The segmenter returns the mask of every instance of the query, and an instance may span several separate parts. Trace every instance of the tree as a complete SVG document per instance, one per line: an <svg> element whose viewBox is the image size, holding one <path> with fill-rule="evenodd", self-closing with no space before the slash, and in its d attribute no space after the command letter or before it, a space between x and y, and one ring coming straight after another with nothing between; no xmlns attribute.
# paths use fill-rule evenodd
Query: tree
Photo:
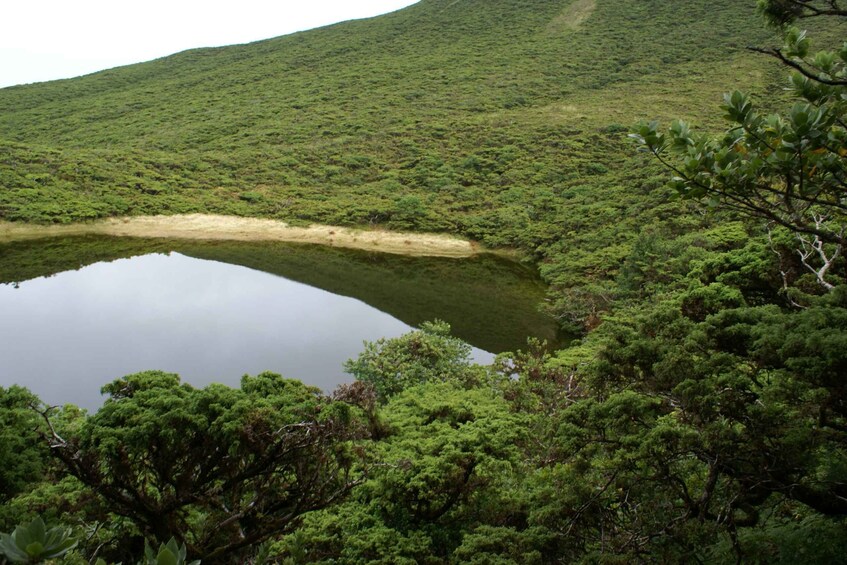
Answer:
<svg viewBox="0 0 847 565"><path fill-rule="evenodd" d="M836 16L847 17L847 11L839 6L841 0L759 0L758 4L761 12L770 22L776 25L786 25L799 19L826 16Z"/></svg>
<svg viewBox="0 0 847 565"><path fill-rule="evenodd" d="M301 529L283 539L276 549L280 556L298 563L446 563L464 536L492 514L499 516L514 512L514 487L521 474L516 470L521 464L520 447L526 432L523 416L510 411L507 403L494 389L465 389L452 382L430 382L411 387L393 396L380 410L389 433L372 446L372 454L380 462L372 466L367 481L340 505L310 514Z"/></svg>
<svg viewBox="0 0 847 565"><path fill-rule="evenodd" d="M564 523L578 531L600 525L617 553L630 552L706 561L757 556L767 560L766 544L786 562L836 559L845 538L843 526L847 510L847 461L843 452L847 398L843 377L847 309L843 254L847 240L847 46L813 53L806 33L790 26L801 19L847 17L838 0L763 0L758 3L765 17L784 31L785 45L778 48L755 48L791 67L791 86L797 100L784 114L762 114L749 96L736 91L725 96L723 108L732 125L720 138L694 133L685 122L676 121L663 133L656 123L640 124L632 136L676 174L671 183L680 196L763 220L771 237L732 254L752 258L755 245L775 251L790 249L798 266L812 274L826 296L807 299L798 312L755 300L730 277L710 275L709 258L687 274L691 286L647 312L607 330L608 340L586 385L593 394L562 414L572 426L560 426L562 442L571 448L568 461L592 469L585 477L604 489L579 516ZM830 546L791 545L784 540L819 539L821 531L838 531ZM766 282L768 268L743 261ZM781 255L778 269L787 288L789 272ZM754 277L739 271L748 287Z"/></svg>
<svg viewBox="0 0 847 565"><path fill-rule="evenodd" d="M684 121L674 121L666 133L660 133L657 122L641 124L633 135L645 148L676 173L672 185L682 197L696 199L763 219L772 227L780 227L794 233L797 252L803 264L828 291L835 287L829 279L847 244L847 115L847 42L836 50L812 51L806 32L787 25L799 19L826 16L844 19L847 15L836 0L760 0L760 10L770 22L784 28L785 44L782 48L757 48L753 50L775 57L792 69L791 86L798 100L785 114L763 114L757 111L749 96L738 91L725 95L723 108L733 126L720 138L694 133Z"/></svg>
<svg viewBox="0 0 847 565"><path fill-rule="evenodd" d="M421 323L421 328L397 338L389 339L382 338L374 342L365 342L365 348L355 360L345 362L345 370L358 380L372 385L380 402L384 402L394 395L409 387L427 382L450 381L473 381L479 377L480 368L471 366L470 359L471 346L450 334L450 325L441 321Z"/></svg>
<svg viewBox="0 0 847 565"><path fill-rule="evenodd" d="M163 544L173 536L186 545L190 554L210 563L239 555L239 551L294 528L306 512L324 507L342 498L357 482L353 475L355 462L349 442L363 432L350 405L329 400L315 389L270 373L243 377L240 390L214 384L199 390L180 382L178 375L152 371L122 377L102 389L111 396L100 410L65 439L54 431L49 437L52 453L64 464L68 472L100 495L107 511L129 518L147 538Z"/></svg>
<svg viewBox="0 0 847 565"><path fill-rule="evenodd" d="M0 459L3 463L0 467L0 504L4 503L17 494L23 491L28 484L38 481L41 477L47 456L46 450L39 444L36 429L39 423L36 415L29 406L39 400L27 390L18 386L12 386L7 389L0 388Z"/></svg>
<svg viewBox="0 0 847 565"><path fill-rule="evenodd" d="M842 377L847 358L847 290L843 285L803 311L784 310L774 305L725 307L704 319L688 317L682 308L688 293L604 326L604 344L596 360L578 373L579 389L550 403L548 389L538 387L538 377L563 382L555 364L524 363L513 386L529 387L520 395L506 394L531 419L524 458L535 458L522 483L511 488L523 490L525 519L503 521L521 526L499 531L509 542L496 548L498 552L529 545L542 552L541 562L729 562L749 558L767 561L824 563L839 559L847 536L844 526L847 515L847 458L842 448L847 440L847 388ZM820 540L822 531L832 535L825 545L802 543L803 539ZM537 390L541 397L534 415L527 396ZM473 549L485 549L479 539Z"/></svg>

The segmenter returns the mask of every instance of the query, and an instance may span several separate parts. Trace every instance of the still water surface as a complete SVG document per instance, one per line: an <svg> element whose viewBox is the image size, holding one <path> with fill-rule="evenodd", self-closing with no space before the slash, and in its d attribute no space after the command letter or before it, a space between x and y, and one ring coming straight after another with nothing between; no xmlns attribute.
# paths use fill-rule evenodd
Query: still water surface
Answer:
<svg viewBox="0 0 847 565"><path fill-rule="evenodd" d="M329 390L350 379L341 366L362 351L362 341L401 335L426 316L427 278L461 267L462 261L393 259L379 256L285 246L195 244L182 250L200 256L225 256L230 263L194 257L175 251L144 254L95 263L72 270L20 281L12 277L0 278L16 284L0 284L0 385L24 384L49 404L71 403L94 410L103 402L98 388L118 377L150 368L174 372L196 387L217 381L236 387L242 374L269 370ZM331 263L341 261L326 276L336 293L232 262L250 263L258 257L271 261L274 270L292 269L291 264L306 265L310 259L321 262L299 278L308 278ZM356 298L352 288L374 304L389 299L372 294L373 276L406 297L414 314L405 306L395 311L404 321ZM27 261L43 252L48 271L55 269L56 250L90 250L91 239L28 250ZM450 318L450 310L464 318L461 305L431 304L431 317ZM476 342L490 350L502 350L501 338L485 334ZM2 254L13 258L12 248L0 246L0 269L22 268L13 260L2 261ZM475 346L473 356L479 363L490 363L494 354ZM438 296L445 294L436 281L429 291ZM467 303L467 297L457 296L456 300ZM413 296L418 288L424 298ZM471 280L481 277L473 270ZM498 285L496 277L486 284Z"/></svg>

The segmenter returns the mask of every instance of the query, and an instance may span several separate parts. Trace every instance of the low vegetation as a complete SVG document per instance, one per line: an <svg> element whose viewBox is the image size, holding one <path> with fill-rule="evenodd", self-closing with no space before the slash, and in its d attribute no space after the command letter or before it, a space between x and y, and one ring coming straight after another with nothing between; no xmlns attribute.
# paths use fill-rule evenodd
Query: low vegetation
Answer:
<svg viewBox="0 0 847 565"><path fill-rule="evenodd" d="M847 11L833 0L761 0L758 8L785 40L784 48L754 23L752 2L538 2L530 9L509 0L453 2L432 0L389 16L232 49L193 52L60 85L33 86L0 92L7 186L0 207L5 219L60 222L112 214L200 210L455 232L523 250L550 284L550 311L583 338L558 352L535 340L484 368L469 363L466 346L437 321L401 338L375 341L345 367L356 380L329 395L269 373L245 378L240 389L194 389L174 375L151 372L123 377L103 388L110 398L95 415L45 407L19 386L0 392L0 458L13 463L0 470L0 527L8 530L37 516L72 527L79 543L65 559L133 562L148 543L187 547L181 556L209 563L841 563L847 540L847 263L844 259L847 49L839 44ZM729 82L744 85L757 95L726 96L727 131L696 105ZM650 118L692 117L701 124L643 122L628 141L624 125L648 114ZM202 106L168 103L177 92L209 97ZM262 99L254 85L277 84L279 97ZM789 93L770 78L786 71L793 67ZM600 107L626 99L614 123ZM56 173L71 162L92 181ZM815 25L815 46L794 25ZM356 72L364 52L374 73ZM742 54L740 46L758 43L761 53ZM189 116L201 107L210 120Z"/></svg>

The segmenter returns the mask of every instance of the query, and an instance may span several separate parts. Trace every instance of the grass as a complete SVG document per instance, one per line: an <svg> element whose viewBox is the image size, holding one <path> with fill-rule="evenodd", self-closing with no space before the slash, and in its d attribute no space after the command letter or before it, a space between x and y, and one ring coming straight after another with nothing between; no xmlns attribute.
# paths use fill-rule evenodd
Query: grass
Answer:
<svg viewBox="0 0 847 565"><path fill-rule="evenodd" d="M710 116L723 90L752 75L760 85L775 66L741 47L768 40L749 4L692 0L682 3L604 0L536 1L532 5L510 0L423 1L409 8L371 20L357 21L242 46L187 51L167 58L68 80L0 90L0 213L5 219L40 222L75 221L109 215L203 211L360 224L369 222L461 232L464 216L476 214L480 199L498 194L503 188L551 186L550 178L586 159L608 168L609 161L630 157L627 145L599 155L583 142L600 132L607 146L620 129L643 117ZM542 144L552 125L564 151L557 155ZM415 195L422 205L417 213L404 210L400 200Z"/></svg>

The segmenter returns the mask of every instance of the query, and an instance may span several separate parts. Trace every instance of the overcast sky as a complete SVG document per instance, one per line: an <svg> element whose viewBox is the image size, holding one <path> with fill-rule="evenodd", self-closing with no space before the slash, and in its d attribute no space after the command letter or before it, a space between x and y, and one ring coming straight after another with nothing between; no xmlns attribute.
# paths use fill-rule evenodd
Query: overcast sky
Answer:
<svg viewBox="0 0 847 565"><path fill-rule="evenodd" d="M0 87L77 76L117 66L150 60L188 49L251 42L347 20L375 16L414 4L416 0L155 0L136 2L117 0L5 0L0 11Z"/></svg>

